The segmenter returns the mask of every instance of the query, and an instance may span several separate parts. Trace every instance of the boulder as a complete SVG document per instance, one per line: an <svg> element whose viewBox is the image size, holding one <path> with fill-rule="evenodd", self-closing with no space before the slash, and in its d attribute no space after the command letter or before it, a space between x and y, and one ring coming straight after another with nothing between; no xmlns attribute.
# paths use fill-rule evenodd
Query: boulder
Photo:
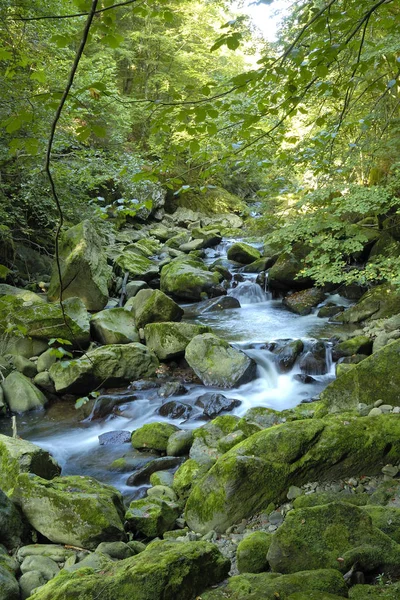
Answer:
<svg viewBox="0 0 400 600"><path fill-rule="evenodd" d="M47 403L47 399L44 395L31 381L28 377L17 371L12 371L4 380L1 385L4 393L5 400L11 412L22 413L32 410L44 408Z"/></svg>
<svg viewBox="0 0 400 600"><path fill-rule="evenodd" d="M193 442L193 434L192 430L180 430L170 435L168 439L166 451L167 455L172 456L181 456L189 453L190 448Z"/></svg>
<svg viewBox="0 0 400 600"><path fill-rule="evenodd" d="M225 295L227 296L222 296L203 301L195 305L185 308L185 314L189 317L201 315L201 314L211 312L218 312L223 310L240 308L241 306L239 301L236 297Z"/></svg>
<svg viewBox="0 0 400 600"><path fill-rule="evenodd" d="M138 500L134 500L130 505L125 515L125 519L133 532L138 532L149 538L153 538L162 536L164 532L169 530L174 529L175 522L181 511L178 505L174 502L155 497Z"/></svg>
<svg viewBox="0 0 400 600"><path fill-rule="evenodd" d="M63 299L74 297L80 298L88 310L98 311L104 308L108 300L108 284L111 277L111 267L108 266L106 256L103 249L103 242L90 222L86 220L67 230L62 236L59 249ZM60 300L60 285L58 267L55 263L48 293L49 299L53 301Z"/></svg>
<svg viewBox="0 0 400 600"><path fill-rule="evenodd" d="M235 261L243 265L247 265L261 258L261 254L257 249L250 245L242 242L237 242L232 245L228 250L227 257L230 260Z"/></svg>
<svg viewBox="0 0 400 600"><path fill-rule="evenodd" d="M159 272L159 266L153 261L148 258L142 250L133 244L127 246L123 249L122 253L117 256L115 260L116 265L124 272L128 272L131 279L143 280L143 281L148 282L158 276Z"/></svg>
<svg viewBox="0 0 400 600"><path fill-rule="evenodd" d="M0 600L20 600L20 589L17 581L13 573L11 573L7 567L0 561Z"/></svg>
<svg viewBox="0 0 400 600"><path fill-rule="evenodd" d="M88 600L98 598L124 600L133 594L139 600L187 600L201 594L205 588L220 582L227 576L230 566L229 560L223 558L216 546L207 542L195 542L179 543L164 541L157 541L135 556L113 564L97 573L92 570L81 570L71 573L63 572L32 596L32 600L61 600L80 597Z"/></svg>
<svg viewBox="0 0 400 600"><path fill-rule="evenodd" d="M286 340L279 341L267 344L267 349L273 353L276 362L281 372L289 372L294 365L297 359L304 349L304 343L300 340L294 340L290 341Z"/></svg>
<svg viewBox="0 0 400 600"><path fill-rule="evenodd" d="M13 549L22 544L22 538L24 537L25 529L20 513L5 493L0 488L0 544L3 544L8 549Z"/></svg>
<svg viewBox="0 0 400 600"><path fill-rule="evenodd" d="M263 573L255 574L249 573L229 578L222 586L202 594L202 600L249 600L275 600L279 599L286 600L339 600L347 597L348 589L343 577L336 569L320 569L312 571L302 571L292 574L282 575L278 573Z"/></svg>
<svg viewBox="0 0 400 600"><path fill-rule="evenodd" d="M257 531L247 536L238 544L236 556L237 562L237 566L239 573L258 573L269 570L269 565L267 559L267 553L271 544L272 539L272 535L262 531Z"/></svg>
<svg viewBox="0 0 400 600"><path fill-rule="evenodd" d="M158 363L156 356L140 343L131 343L129 344L119 344L104 346L88 352L82 358L74 360L57 362L51 367L49 372L58 393L84 394L99 386L113 387L122 386L132 381L146 377L151 377L155 376Z"/></svg>
<svg viewBox="0 0 400 600"><path fill-rule="evenodd" d="M183 258L176 258L162 268L161 273L161 290L177 298L189 301L199 301L208 296L215 296L222 295L222 291L217 292L220 280L220 274L216 272L210 272L201 260L189 257Z"/></svg>
<svg viewBox="0 0 400 600"><path fill-rule="evenodd" d="M288 515L273 537L267 556L268 561L273 571L284 573L292 573L306 569L337 569L345 573L357 562L357 569L365 573L383 572L397 576L400 571L400 546L374 526L370 517L362 508L339 502L326 505L293 510Z"/></svg>
<svg viewBox="0 0 400 600"><path fill-rule="evenodd" d="M313 308L315 307L323 301L325 296L324 292L318 288L311 288L294 293L285 297L282 304L292 312L303 316L311 313Z"/></svg>
<svg viewBox="0 0 400 600"><path fill-rule="evenodd" d="M363 335L359 335L339 343L335 345L333 349L332 356L333 360L336 361L344 357L350 357L354 355L359 354L367 355L371 354L372 348L373 343L371 339Z"/></svg>
<svg viewBox="0 0 400 600"><path fill-rule="evenodd" d="M383 582L373 585L369 585L361 584L353 586L349 591L349 598L352 600L396 600L400 595L400 583L394 583L388 577L388 583Z"/></svg>
<svg viewBox="0 0 400 600"><path fill-rule="evenodd" d="M210 333L195 336L188 345L185 352L185 358L189 365L205 385L226 388L232 388L248 382L255 378L256 374L256 363L242 352L234 348L227 342Z"/></svg>
<svg viewBox="0 0 400 600"><path fill-rule="evenodd" d="M24 301L17 297L4 296L0 301L0 330L14 330L34 339L47 341L52 338L60 338L69 341L77 346L87 344L90 338L89 325L89 316L82 301L77 298L69 298L63 302L65 318L59 304L47 304L43 303L33 304Z"/></svg>
<svg viewBox="0 0 400 600"><path fill-rule="evenodd" d="M0 489L6 492L13 488L16 482L18 475L22 473L32 473L46 479L51 479L61 474L61 468L48 452L26 440L0 435Z"/></svg>
<svg viewBox="0 0 400 600"><path fill-rule="evenodd" d="M18 288L10 285L4 284L0 284L0 297L7 296L12 296L17 297L25 302L29 302L33 304L46 303L46 296L43 294L38 294L29 290L22 288Z"/></svg>
<svg viewBox="0 0 400 600"><path fill-rule="evenodd" d="M400 371L393 366L398 364L400 359L400 340L396 340L385 346L380 350L355 365L327 386L321 395L321 399L327 411L333 413L356 410L359 403L370 405L381 398L385 404L400 406L399 388L400 384Z"/></svg>
<svg viewBox="0 0 400 600"><path fill-rule="evenodd" d="M332 318L333 322L350 324L379 319L387 318L400 313L400 293L397 287L386 284L382 284L371 289L362 296L357 304Z"/></svg>
<svg viewBox="0 0 400 600"><path fill-rule="evenodd" d="M304 259L307 254L307 250L303 247L299 247L290 253L285 253L281 254L273 266L270 268L268 278L268 285L271 290L282 291L295 290L308 288L312 285L312 281L309 277L305 277L300 274L304 266Z"/></svg>
<svg viewBox="0 0 400 600"><path fill-rule="evenodd" d="M198 397L195 404L203 409L203 414L208 417L212 419L218 416L221 412L226 411L230 411L237 407L241 405L241 401L239 400L225 397L223 394L215 393L205 393Z"/></svg>
<svg viewBox="0 0 400 600"><path fill-rule="evenodd" d="M139 334L135 325L134 316L123 308L114 308L99 312L92 317L90 321L90 326L92 338L102 344L108 345L111 344L122 344L134 342L139 342Z"/></svg>
<svg viewBox="0 0 400 600"><path fill-rule="evenodd" d="M183 356L186 348L190 341L196 336L211 331L208 327L186 323L166 322L161 323L150 323L145 326L144 331L145 339L147 347L156 354L160 360L168 360L179 356Z"/></svg>
<svg viewBox="0 0 400 600"><path fill-rule="evenodd" d="M131 281L127 283L126 288L126 295L127 299L133 298L137 293L143 289L148 289L148 284L144 281L136 280L138 281Z"/></svg>
<svg viewBox="0 0 400 600"><path fill-rule="evenodd" d="M137 328L142 328L149 323L170 322L175 322L180 321L183 315L183 309L170 298L160 290L145 289L138 292L136 296L125 305L125 310L132 310Z"/></svg>
<svg viewBox="0 0 400 600"><path fill-rule="evenodd" d="M19 475L13 492L12 499L21 509L24 515L32 527L52 542L81 547L94 550L101 541L121 541L125 540L123 521L124 510L122 496L117 490L110 486L101 483L92 478L81 476L75 476L57 477L50 482L35 475L26 473Z"/></svg>
<svg viewBox="0 0 400 600"><path fill-rule="evenodd" d="M166 452L169 437L179 429L171 424L163 422L152 422L144 425L132 433L131 442L133 447L137 449L146 449L144 448L155 450L159 452Z"/></svg>
<svg viewBox="0 0 400 600"><path fill-rule="evenodd" d="M288 422L256 433L220 457L204 478L197 483L190 494L186 507L186 521L193 530L204 533L212 529L223 531L232 524L248 517L272 502L277 503L283 501L291 484L298 486L312 480L329 480L362 474L376 473L386 463L398 464L400 456L400 422L397 415L390 414L373 417L358 417L345 420L339 417Z"/></svg>

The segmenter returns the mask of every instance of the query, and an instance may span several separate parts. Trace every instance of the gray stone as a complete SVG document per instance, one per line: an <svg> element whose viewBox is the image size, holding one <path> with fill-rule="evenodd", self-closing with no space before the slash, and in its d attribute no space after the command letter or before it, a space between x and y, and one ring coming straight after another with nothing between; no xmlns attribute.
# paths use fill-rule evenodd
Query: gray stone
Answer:
<svg viewBox="0 0 400 600"><path fill-rule="evenodd" d="M189 343L195 336L204 333L211 331L208 327L185 323L165 322L163 323L151 323L146 325L144 329L144 333L147 347L155 353L160 360L168 360L183 355L186 348Z"/></svg>
<svg viewBox="0 0 400 600"><path fill-rule="evenodd" d="M126 288L126 293L127 299L134 298L140 290L145 289L149 287L147 283L144 281L136 280L138 281L132 281L127 283Z"/></svg>
<svg viewBox="0 0 400 600"><path fill-rule="evenodd" d="M29 378L34 378L37 373L37 368L34 362L20 355L17 355L13 357L12 361L16 370L23 374L25 376Z"/></svg>
<svg viewBox="0 0 400 600"><path fill-rule="evenodd" d="M9 374L3 382L2 385L5 399L9 407L12 412L21 413L32 410L43 408L47 403L47 399L41 391L26 377L21 373L16 371Z"/></svg>
<svg viewBox="0 0 400 600"><path fill-rule="evenodd" d="M37 364L37 369L38 373L44 372L49 370L51 366L55 363L57 359L56 354L53 349L50 348L47 350L38 357Z"/></svg>
<svg viewBox="0 0 400 600"><path fill-rule="evenodd" d="M135 324L135 320L132 314L123 308L115 308L102 311L92 317L90 323L92 338L105 345L112 344L122 344L134 342L139 342L139 335Z"/></svg>
<svg viewBox="0 0 400 600"><path fill-rule="evenodd" d="M21 600L25 600L31 596L33 591L37 588L45 584L47 581L39 571L29 571L21 576L19 580L19 585L21 592Z"/></svg>
<svg viewBox="0 0 400 600"><path fill-rule="evenodd" d="M126 543L122 542L101 542L96 548L95 552L99 552L107 555L114 559L122 560L134 555L135 554L134 550L129 547Z"/></svg>
<svg viewBox="0 0 400 600"><path fill-rule="evenodd" d="M46 581L47 581L55 577L60 570L56 562L50 558L45 556L36 555L32 555L26 557L22 563L20 568L22 573L24 574L28 572L33 571L39 572Z"/></svg>
<svg viewBox="0 0 400 600"><path fill-rule="evenodd" d="M34 384L40 388L50 393L55 393L55 388L53 380L52 380L48 371L45 371L38 373L35 377L33 381Z"/></svg>

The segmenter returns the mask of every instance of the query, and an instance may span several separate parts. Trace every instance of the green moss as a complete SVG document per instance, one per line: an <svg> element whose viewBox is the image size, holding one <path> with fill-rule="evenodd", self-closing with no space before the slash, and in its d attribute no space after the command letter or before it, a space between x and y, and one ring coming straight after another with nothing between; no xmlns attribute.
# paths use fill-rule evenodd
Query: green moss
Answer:
<svg viewBox="0 0 400 600"><path fill-rule="evenodd" d="M283 413L264 407L254 407L249 409L237 424L237 429L243 431L247 437L262 430L284 422L284 418Z"/></svg>
<svg viewBox="0 0 400 600"><path fill-rule="evenodd" d="M250 245L242 242L237 242L232 245L228 250L227 257L230 260L238 262L245 265L252 263L257 260L261 258L261 254L257 249Z"/></svg>
<svg viewBox="0 0 400 600"><path fill-rule="evenodd" d="M238 544L236 558L237 556L237 566L239 573L259 573L268 570L267 553L272 539L272 535L264 532L258 531L247 536Z"/></svg>
<svg viewBox="0 0 400 600"><path fill-rule="evenodd" d="M351 588L349 592L349 598L352 600L397 600L400 596L400 583L395 583L387 586L375 585L377 586L367 585L357 585Z"/></svg>
<svg viewBox="0 0 400 600"><path fill-rule="evenodd" d="M207 295L210 290L219 284L221 275L215 272L210 272L201 260L189 257L176 258L162 268L161 273L161 290L178 298L195 301L201 301L203 293Z"/></svg>
<svg viewBox="0 0 400 600"><path fill-rule="evenodd" d="M400 544L400 508L384 506L386 507L369 505L364 507L364 509L371 518L373 525L379 529L395 541Z"/></svg>
<svg viewBox="0 0 400 600"><path fill-rule="evenodd" d="M375 287L365 293L357 304L331 319L335 322L344 323L359 323L368 320L375 320L390 317L400 312L400 295L399 290L395 287L387 284L383 284Z"/></svg>
<svg viewBox="0 0 400 600"><path fill-rule="evenodd" d="M178 468L174 475L173 485L172 486L179 498L186 499L189 495L192 488L201 478L207 471L207 467L205 465L201 465L196 461L192 459L189 459Z"/></svg>
<svg viewBox="0 0 400 600"><path fill-rule="evenodd" d="M169 437L179 429L175 426L164 422L155 422L146 424L132 433L131 442L133 447L137 449L143 449L148 448L162 452L166 452Z"/></svg>
<svg viewBox="0 0 400 600"><path fill-rule="evenodd" d="M183 356L185 350L190 341L197 335L211 331L209 327L196 325L187 323L164 322L162 323L151 323L146 325L144 329L145 338L147 347L155 353L160 360L165 360L175 358L179 356Z"/></svg>
<svg viewBox="0 0 400 600"><path fill-rule="evenodd" d="M180 508L176 503L155 497L151 497L140 500L136 500L131 503L125 515L125 518L133 532L139 532L149 538L161 537L164 532L174 528L175 522L180 513Z"/></svg>
<svg viewBox="0 0 400 600"><path fill-rule="evenodd" d="M340 343L335 346L334 351L335 355L339 357L351 356L355 354L370 354L372 350L372 340L366 336L360 335L361 336L356 336Z"/></svg>
<svg viewBox="0 0 400 600"><path fill-rule="evenodd" d="M293 501L294 508L305 508L324 505L333 502L338 501L357 506L364 506L368 503L369 495L365 494L354 494L343 492L320 492L317 493L300 496Z"/></svg>

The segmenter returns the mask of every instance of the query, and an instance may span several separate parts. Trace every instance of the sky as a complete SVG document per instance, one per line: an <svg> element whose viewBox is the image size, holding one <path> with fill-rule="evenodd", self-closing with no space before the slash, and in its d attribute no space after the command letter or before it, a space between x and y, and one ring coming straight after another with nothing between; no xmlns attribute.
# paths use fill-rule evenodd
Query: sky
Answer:
<svg viewBox="0 0 400 600"><path fill-rule="evenodd" d="M279 26L280 22L285 14L285 9L290 6L293 0L274 0L269 4L257 4L252 0L245 0L243 8L239 9L239 10L249 15L261 31L266 39L271 42L276 40L276 33Z"/></svg>

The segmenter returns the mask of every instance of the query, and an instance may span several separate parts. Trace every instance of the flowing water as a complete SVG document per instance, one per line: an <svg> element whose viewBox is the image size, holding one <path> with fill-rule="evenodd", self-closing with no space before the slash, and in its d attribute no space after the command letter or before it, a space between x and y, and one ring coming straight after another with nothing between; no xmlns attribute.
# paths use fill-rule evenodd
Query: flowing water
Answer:
<svg viewBox="0 0 400 600"><path fill-rule="evenodd" d="M265 344L278 340L302 339L304 346L303 355L315 346L326 321L313 314L303 317L298 316L286 310L279 299L274 299L255 282L256 274L241 274L242 281L233 283L227 293L239 300L241 307L217 312L204 312L198 309L193 317L193 306L185 306L188 321L210 326L216 334L242 350L257 362L257 378L251 382L232 390L220 390L192 384L186 385L186 393L166 399L158 395L158 389L132 389L114 393L118 398L118 407L103 420L77 422L76 413L72 403L58 402L45 412L27 413L18 418L18 434L50 451L63 468L63 474L91 475L104 482L113 484L131 498L135 491L125 485L129 473L117 473L109 467L115 459L133 452L128 443L100 445L98 436L109 431L131 431L147 423L155 421L166 421L183 428L198 427L205 422L201 409L195 406L196 398L208 391L222 392L226 397L240 400L241 404L231 412L240 417L251 407L260 406L281 410L293 407L318 395L334 377L329 343L325 342L325 357L322 373L311 372L311 383L302 383L299 360L288 373L279 372L275 358ZM161 405L172 399L190 406L191 416L186 420L161 417L157 412ZM207 262L212 263L217 257L224 257L229 242L225 241L219 247L208 251ZM2 432L10 435L10 424L4 420L0 425Z"/></svg>

